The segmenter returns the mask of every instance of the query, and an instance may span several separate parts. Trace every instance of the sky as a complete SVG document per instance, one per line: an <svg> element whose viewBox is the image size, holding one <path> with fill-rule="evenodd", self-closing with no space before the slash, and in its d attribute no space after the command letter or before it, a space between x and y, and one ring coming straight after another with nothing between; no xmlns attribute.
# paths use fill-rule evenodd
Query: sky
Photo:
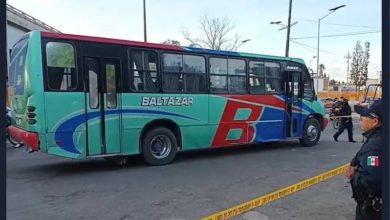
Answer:
<svg viewBox="0 0 390 220"><path fill-rule="evenodd" d="M325 66L327 75L334 79L341 81L346 81L347 75L347 52L352 53L357 41L360 41L364 49L364 42L370 42L370 62L368 68L370 78L378 78L381 67L381 0L293 0L292 4L291 21L298 23L291 27L289 56L303 59L308 67L316 70L317 58L312 59L317 53L318 19L329 13L329 9L342 5L347 6L336 11L320 21L320 44L319 63ZM207 13L210 18L228 18L235 26L231 33L232 38L236 33L242 40L251 39L240 47L237 51L261 54L285 56L287 30L279 30L281 26L270 24L271 21L280 21L286 25L288 18L289 0L146 0L147 22L147 34L148 42L160 43L168 39L178 40L184 46L190 44L182 36L181 31L183 27L187 28L193 36L201 36L199 18ZM139 41L143 41L143 0L7 0L7 3L65 33L104 37Z"/></svg>

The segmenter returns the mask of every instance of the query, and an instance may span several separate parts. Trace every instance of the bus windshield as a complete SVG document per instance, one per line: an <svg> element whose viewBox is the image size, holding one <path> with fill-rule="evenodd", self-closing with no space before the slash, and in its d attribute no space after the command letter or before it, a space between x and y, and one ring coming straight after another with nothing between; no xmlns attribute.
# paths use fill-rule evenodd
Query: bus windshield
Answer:
<svg viewBox="0 0 390 220"><path fill-rule="evenodd" d="M380 100L382 97L382 89L381 84L371 84L369 85L368 85L364 99L363 103L369 103L369 104L376 100Z"/></svg>

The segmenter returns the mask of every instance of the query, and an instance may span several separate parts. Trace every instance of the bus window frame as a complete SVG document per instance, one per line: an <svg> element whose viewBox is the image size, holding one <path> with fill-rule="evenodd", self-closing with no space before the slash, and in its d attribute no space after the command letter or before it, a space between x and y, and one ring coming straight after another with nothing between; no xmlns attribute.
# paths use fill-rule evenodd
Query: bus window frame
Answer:
<svg viewBox="0 0 390 220"><path fill-rule="evenodd" d="M302 72L301 81L301 85L300 98L307 101L312 102L315 100L316 93L315 92L314 86L314 82L310 74L306 68L304 67L306 66L301 66ZM304 90L305 88L303 78L304 78L303 75L306 75L306 78L307 76L310 83L310 87L312 96L310 99L306 98L305 99Z"/></svg>
<svg viewBox="0 0 390 220"><path fill-rule="evenodd" d="M248 82L249 84L248 72L249 68L248 67L248 59L244 57L226 56L210 56L209 55L207 64L208 78L209 90L209 94L227 94L240 95L251 94L249 93L249 89ZM230 92L229 85L229 76L236 77L242 77L242 75L229 75L229 59L239 60L243 60L245 64L245 83L246 83L245 87L245 91L241 93L234 93ZM213 92L211 89L211 76L222 76L226 77L227 92L226 93L218 92ZM210 59L212 59L213 58L221 59L225 59L227 60L227 64L226 68L227 72L226 74L219 74L211 73L211 68Z"/></svg>
<svg viewBox="0 0 390 220"><path fill-rule="evenodd" d="M208 67L209 63L209 57L204 54L200 53L195 53L181 52L165 50L161 50L160 52L160 56L161 68L160 67L161 75L160 73L161 79L161 89L162 93L171 94L210 94L209 71ZM183 66L181 72L172 72L171 70L171 73L178 73L183 74L183 76L186 74L192 74L194 73L184 71L184 57L185 55L194 56L198 56L203 58L205 62L205 73L201 73L205 75L206 90L202 92L189 92L182 90L184 91L175 91L177 92L170 91L166 91L162 85L163 81L164 67L164 62L163 55L165 54L172 54L181 55L182 57L182 62Z"/></svg>
<svg viewBox="0 0 390 220"><path fill-rule="evenodd" d="M42 65L44 87L44 91L47 92L80 92L84 91L83 87L84 87L81 79L83 79L83 77L79 75L82 74L82 70L80 73L79 62L78 49L77 44L73 41L61 40L49 38L42 38L41 48L42 60ZM51 42L62 43L66 43L71 44L74 50L75 68L76 74L75 72L76 80L76 85L73 89L61 90L57 90L50 87L48 81L48 69L47 60L46 45Z"/></svg>
<svg viewBox="0 0 390 220"><path fill-rule="evenodd" d="M123 86L124 90L120 93L124 92L131 93L162 93L162 86L161 67L160 51L146 48L138 47L127 47L126 50L126 59L127 67L126 72L122 73L122 79L125 86ZM151 91L141 90L143 91L138 90L134 90L129 83L131 70L130 66L130 59L131 51L133 50L145 52L146 51L155 53L157 56L157 73L158 85L158 89L155 91ZM151 72L150 70L146 70L147 72ZM141 71L145 71L144 69Z"/></svg>
<svg viewBox="0 0 390 220"><path fill-rule="evenodd" d="M250 75L250 62L264 62L262 63L268 62L263 60L265 59L253 59L253 58L248 60L248 74L247 72L248 78L248 90L249 94L256 95L266 95L265 90L265 73L264 76L264 88L263 93L256 93L252 92L250 88L251 88L250 83L251 76ZM255 78L262 78L260 77L252 77Z"/></svg>
<svg viewBox="0 0 390 220"><path fill-rule="evenodd" d="M278 78L281 80L282 86L282 90L278 92L271 93L267 93L266 90L265 86L267 77L266 75L266 71L264 74L264 93L258 94L259 93L254 93L250 91L250 86L248 82L247 86L248 85L249 94L258 95L281 95L285 94L284 90L286 89L284 88L283 88L285 76L284 75L284 71L283 71L281 62L279 60L265 59L258 59L254 58L256 59L249 59L248 64L251 62L257 62L270 63L274 63L278 65L280 70L280 76L282 77ZM249 71L249 64L248 67L247 76L248 74L248 80L250 80ZM268 78L271 79L277 79L275 78ZM256 77L259 78L261 77Z"/></svg>

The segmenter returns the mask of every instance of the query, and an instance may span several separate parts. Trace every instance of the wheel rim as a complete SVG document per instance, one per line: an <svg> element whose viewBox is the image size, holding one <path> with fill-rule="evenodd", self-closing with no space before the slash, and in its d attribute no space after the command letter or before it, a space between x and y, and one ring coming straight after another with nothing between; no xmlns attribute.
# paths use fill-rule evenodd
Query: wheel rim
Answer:
<svg viewBox="0 0 390 220"><path fill-rule="evenodd" d="M318 128L312 124L308 126L307 131L307 136L309 141L313 141L317 139L318 135L319 131L318 133Z"/></svg>
<svg viewBox="0 0 390 220"><path fill-rule="evenodd" d="M162 159L168 156L170 153L172 149L172 142L169 137L168 137L165 135L158 135L151 140L150 145L150 149L151 153L154 157L158 159Z"/></svg>

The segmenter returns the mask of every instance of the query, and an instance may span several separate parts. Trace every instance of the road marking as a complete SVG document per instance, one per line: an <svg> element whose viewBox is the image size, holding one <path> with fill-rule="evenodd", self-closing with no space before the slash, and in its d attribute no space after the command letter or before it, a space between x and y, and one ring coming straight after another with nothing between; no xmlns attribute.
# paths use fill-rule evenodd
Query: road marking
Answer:
<svg viewBox="0 0 390 220"><path fill-rule="evenodd" d="M324 181L334 177L344 172L345 168L350 165L349 163L330 170L318 175L299 182L290 186L286 187L251 200L240 204L222 211L218 212L206 217L203 217L202 220L222 220L231 218L249 211L255 208L259 207L277 200L307 188Z"/></svg>

